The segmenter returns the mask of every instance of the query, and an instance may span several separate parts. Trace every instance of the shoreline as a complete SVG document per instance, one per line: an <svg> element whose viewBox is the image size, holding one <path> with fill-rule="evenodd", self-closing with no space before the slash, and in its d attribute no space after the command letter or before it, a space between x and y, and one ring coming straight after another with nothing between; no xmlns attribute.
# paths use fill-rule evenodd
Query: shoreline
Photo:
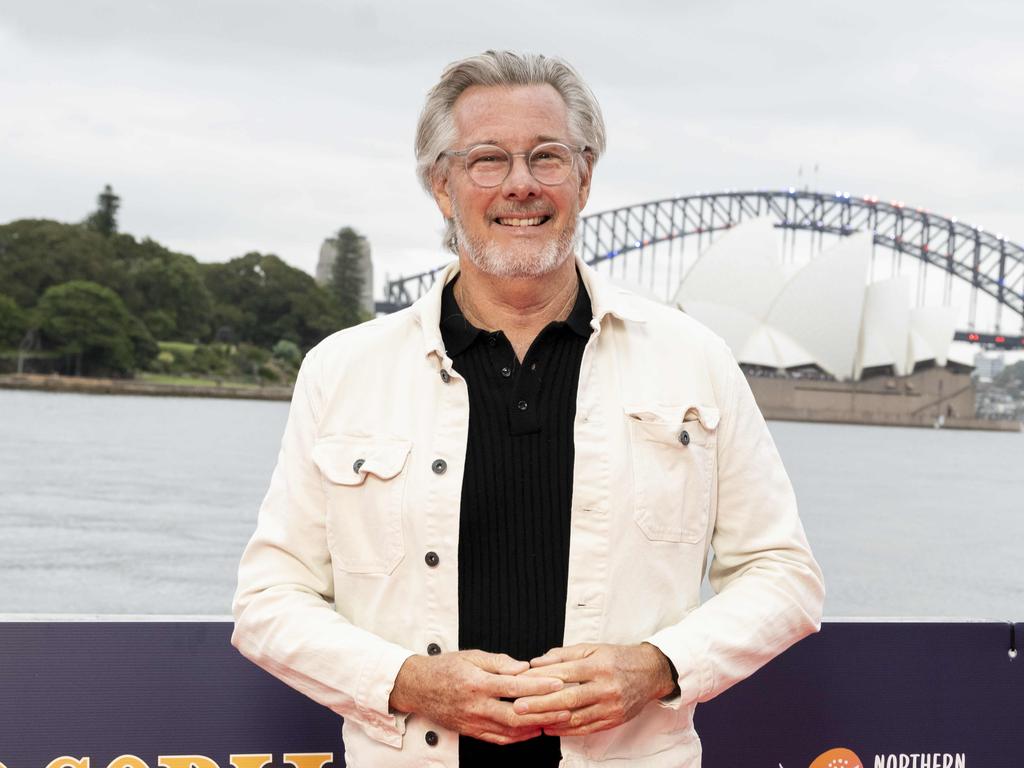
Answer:
<svg viewBox="0 0 1024 768"><path fill-rule="evenodd" d="M132 379L113 379L34 374L0 374L0 389L105 395L133 395L163 397L188 397L274 401L291 401L292 387L276 386L200 386L156 383ZM766 420L919 428L937 428L934 419L918 416L874 413L862 410L856 412L826 409L788 408L766 402L761 409ZM967 417L944 418L938 428L947 429L1004 432L1024 432L1024 424L1014 420L1001 421Z"/></svg>
<svg viewBox="0 0 1024 768"><path fill-rule="evenodd" d="M291 401L292 386L198 386L174 384L162 384L133 379L112 379L33 374L0 374L0 389L39 391L103 395L135 395L165 397L193 397L279 401Z"/></svg>

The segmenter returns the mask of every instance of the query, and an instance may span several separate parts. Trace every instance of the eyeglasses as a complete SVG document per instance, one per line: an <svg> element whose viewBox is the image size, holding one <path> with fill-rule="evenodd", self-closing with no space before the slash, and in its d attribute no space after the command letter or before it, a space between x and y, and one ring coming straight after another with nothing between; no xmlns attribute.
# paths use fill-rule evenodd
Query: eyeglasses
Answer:
<svg viewBox="0 0 1024 768"><path fill-rule="evenodd" d="M557 142L546 142L538 145L528 152L510 153L498 146L484 144L472 146L464 150L445 150L441 155L463 157L466 171L472 181L479 186L489 188L501 185L510 173L514 156L525 157L529 172L539 183L550 186L561 184L568 178L574 167L576 154L583 151L587 147L573 147Z"/></svg>

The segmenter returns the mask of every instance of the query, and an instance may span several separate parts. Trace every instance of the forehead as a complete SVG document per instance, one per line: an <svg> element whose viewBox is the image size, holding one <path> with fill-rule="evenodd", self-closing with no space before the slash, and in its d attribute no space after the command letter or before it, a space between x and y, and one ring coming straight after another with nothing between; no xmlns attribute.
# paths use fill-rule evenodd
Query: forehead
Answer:
<svg viewBox="0 0 1024 768"><path fill-rule="evenodd" d="M509 146L521 144L527 146L539 140L568 140L568 112L564 101L555 88L547 84L524 86L472 86L464 91L455 102L453 113L458 145L495 142Z"/></svg>

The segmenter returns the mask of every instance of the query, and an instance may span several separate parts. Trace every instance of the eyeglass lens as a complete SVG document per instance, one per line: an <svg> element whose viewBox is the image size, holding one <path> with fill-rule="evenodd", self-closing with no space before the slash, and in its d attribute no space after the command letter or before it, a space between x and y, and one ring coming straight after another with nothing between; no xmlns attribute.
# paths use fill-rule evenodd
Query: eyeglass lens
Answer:
<svg viewBox="0 0 1024 768"><path fill-rule="evenodd" d="M565 181L572 169L573 161L572 151L564 145L557 143L540 144L529 153L527 161L530 172L538 182L548 185L556 185ZM482 145L473 148L466 156L466 169L472 180L480 186L491 187L501 184L505 179L510 171L512 161L508 152L498 146Z"/></svg>

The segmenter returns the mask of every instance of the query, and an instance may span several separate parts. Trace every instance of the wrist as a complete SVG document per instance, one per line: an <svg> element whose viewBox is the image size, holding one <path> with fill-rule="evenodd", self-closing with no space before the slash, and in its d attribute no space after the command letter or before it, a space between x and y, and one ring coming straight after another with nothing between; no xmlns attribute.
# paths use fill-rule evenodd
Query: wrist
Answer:
<svg viewBox="0 0 1024 768"><path fill-rule="evenodd" d="M645 642L641 646L646 646L654 660L653 691L652 699L664 699L672 697L679 693L679 688L677 680L678 675L674 665L668 657L655 645Z"/></svg>
<svg viewBox="0 0 1024 768"><path fill-rule="evenodd" d="M400 668L393 685L389 698L389 709L393 712L397 712L413 714L419 697L417 693L419 682L422 678L424 663L429 663L429 658L422 655L414 655L407 658Z"/></svg>

